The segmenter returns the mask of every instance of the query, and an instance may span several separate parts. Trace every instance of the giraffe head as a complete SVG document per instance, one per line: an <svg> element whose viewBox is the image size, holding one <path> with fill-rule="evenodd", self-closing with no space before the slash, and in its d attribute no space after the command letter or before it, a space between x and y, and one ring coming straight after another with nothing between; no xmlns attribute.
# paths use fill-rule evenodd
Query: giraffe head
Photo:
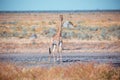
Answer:
<svg viewBox="0 0 120 80"><path fill-rule="evenodd" d="M60 17L60 21L62 22L63 20L63 15L58 16Z"/></svg>

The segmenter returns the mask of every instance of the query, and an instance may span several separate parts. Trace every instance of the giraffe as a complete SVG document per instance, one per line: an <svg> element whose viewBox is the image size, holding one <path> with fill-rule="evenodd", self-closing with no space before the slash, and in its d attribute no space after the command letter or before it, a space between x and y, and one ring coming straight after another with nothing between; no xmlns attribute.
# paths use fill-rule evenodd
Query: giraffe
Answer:
<svg viewBox="0 0 120 80"><path fill-rule="evenodd" d="M49 57L53 56L54 60L55 63L56 59L56 56L55 57L56 52L59 54L56 54L60 56L58 56L57 56L57 60L58 58L59 57L60 61L62 61L62 53L61 55L62 51L62 43L63 45L62 38L62 27L63 19L63 15L58 16L60 17L60 22L58 22L57 28L58 26L57 33L52 37L49 48L49 52L50 56ZM50 57L49 60L50 62Z"/></svg>

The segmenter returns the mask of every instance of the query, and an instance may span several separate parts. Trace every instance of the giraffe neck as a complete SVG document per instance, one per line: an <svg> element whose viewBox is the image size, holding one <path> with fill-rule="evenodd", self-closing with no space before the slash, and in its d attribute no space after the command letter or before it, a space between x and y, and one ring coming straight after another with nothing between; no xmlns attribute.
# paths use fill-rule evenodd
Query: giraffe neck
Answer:
<svg viewBox="0 0 120 80"><path fill-rule="evenodd" d="M59 41L62 36L62 23L58 23L60 24L56 26L58 27L57 32L55 35L56 36L53 36L54 41L55 40L58 40Z"/></svg>
<svg viewBox="0 0 120 80"><path fill-rule="evenodd" d="M57 33L53 36L53 40L56 40L57 42L62 40L62 29L63 17L64 16L60 15L60 20L57 25Z"/></svg>

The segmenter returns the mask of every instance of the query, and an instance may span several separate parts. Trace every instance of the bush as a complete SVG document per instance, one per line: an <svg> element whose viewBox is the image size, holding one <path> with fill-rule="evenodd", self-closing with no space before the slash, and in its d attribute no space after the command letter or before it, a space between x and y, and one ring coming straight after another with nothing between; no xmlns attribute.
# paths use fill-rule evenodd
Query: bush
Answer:
<svg viewBox="0 0 120 80"><path fill-rule="evenodd" d="M48 33L46 35L49 37L51 37L55 35L56 33L56 29L52 28L48 28L50 29L46 31Z"/></svg>
<svg viewBox="0 0 120 80"><path fill-rule="evenodd" d="M55 21L51 21L47 23L50 25L55 24L57 23Z"/></svg>
<svg viewBox="0 0 120 80"><path fill-rule="evenodd" d="M98 27L90 27L90 31L97 31L98 29Z"/></svg>
<svg viewBox="0 0 120 80"><path fill-rule="evenodd" d="M8 22L8 24L13 24L14 25L18 23L19 22Z"/></svg>
<svg viewBox="0 0 120 80"><path fill-rule="evenodd" d="M15 37L19 37L19 33L18 32L14 32L12 36Z"/></svg>
<svg viewBox="0 0 120 80"><path fill-rule="evenodd" d="M79 25L76 27L75 28L75 29L80 30L86 30L86 27Z"/></svg>
<svg viewBox="0 0 120 80"><path fill-rule="evenodd" d="M51 20L50 22L48 22L49 25L53 25L52 24Z"/></svg>
<svg viewBox="0 0 120 80"><path fill-rule="evenodd" d="M101 36L103 40L108 40L109 38L107 28L102 28L101 32Z"/></svg>
<svg viewBox="0 0 120 80"><path fill-rule="evenodd" d="M65 38L75 38L76 34L73 32L62 32L62 37Z"/></svg>
<svg viewBox="0 0 120 80"><path fill-rule="evenodd" d="M7 37L12 37L13 35L13 33L8 32L4 31L2 32L0 32L0 37L9 38Z"/></svg>
<svg viewBox="0 0 120 80"><path fill-rule="evenodd" d="M8 23L6 22L1 22L2 25L3 23L3 25Z"/></svg>
<svg viewBox="0 0 120 80"><path fill-rule="evenodd" d="M24 26L22 29L22 36L25 37L27 36L27 30Z"/></svg>
<svg viewBox="0 0 120 80"><path fill-rule="evenodd" d="M114 38L120 39L120 26L111 26L108 30L111 34L111 36L116 37Z"/></svg>
<svg viewBox="0 0 120 80"><path fill-rule="evenodd" d="M66 38L66 36L67 32L62 32L62 37L65 38Z"/></svg>
<svg viewBox="0 0 120 80"><path fill-rule="evenodd" d="M90 37L88 34L84 33L78 33L77 36L78 39L87 40L85 39L89 39L93 36L90 35Z"/></svg>
<svg viewBox="0 0 120 80"><path fill-rule="evenodd" d="M117 30L113 32L113 36L117 38L118 39L120 39L120 30Z"/></svg>
<svg viewBox="0 0 120 80"><path fill-rule="evenodd" d="M32 29L30 29L34 32L35 32L36 26L32 26ZM23 29L24 29L24 28L23 27Z"/></svg>
<svg viewBox="0 0 120 80"><path fill-rule="evenodd" d="M109 29L109 32L117 31L115 30L120 30L120 26L113 26L109 27L108 31Z"/></svg>

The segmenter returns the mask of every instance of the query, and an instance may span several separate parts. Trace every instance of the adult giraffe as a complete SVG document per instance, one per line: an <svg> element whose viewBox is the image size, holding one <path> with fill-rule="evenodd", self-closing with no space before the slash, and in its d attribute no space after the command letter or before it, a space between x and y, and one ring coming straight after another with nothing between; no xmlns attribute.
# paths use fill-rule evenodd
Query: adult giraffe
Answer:
<svg viewBox="0 0 120 80"><path fill-rule="evenodd" d="M51 55L54 59L54 63L55 62L57 58L57 61L59 58L61 62L62 60L62 53L61 55L62 51L62 43L63 45L62 38L62 29L63 19L63 15L58 16L60 17L60 22L59 20L57 26L58 28L57 33L53 36L50 43L49 50L50 57L51 59ZM57 56L55 55L57 52Z"/></svg>

